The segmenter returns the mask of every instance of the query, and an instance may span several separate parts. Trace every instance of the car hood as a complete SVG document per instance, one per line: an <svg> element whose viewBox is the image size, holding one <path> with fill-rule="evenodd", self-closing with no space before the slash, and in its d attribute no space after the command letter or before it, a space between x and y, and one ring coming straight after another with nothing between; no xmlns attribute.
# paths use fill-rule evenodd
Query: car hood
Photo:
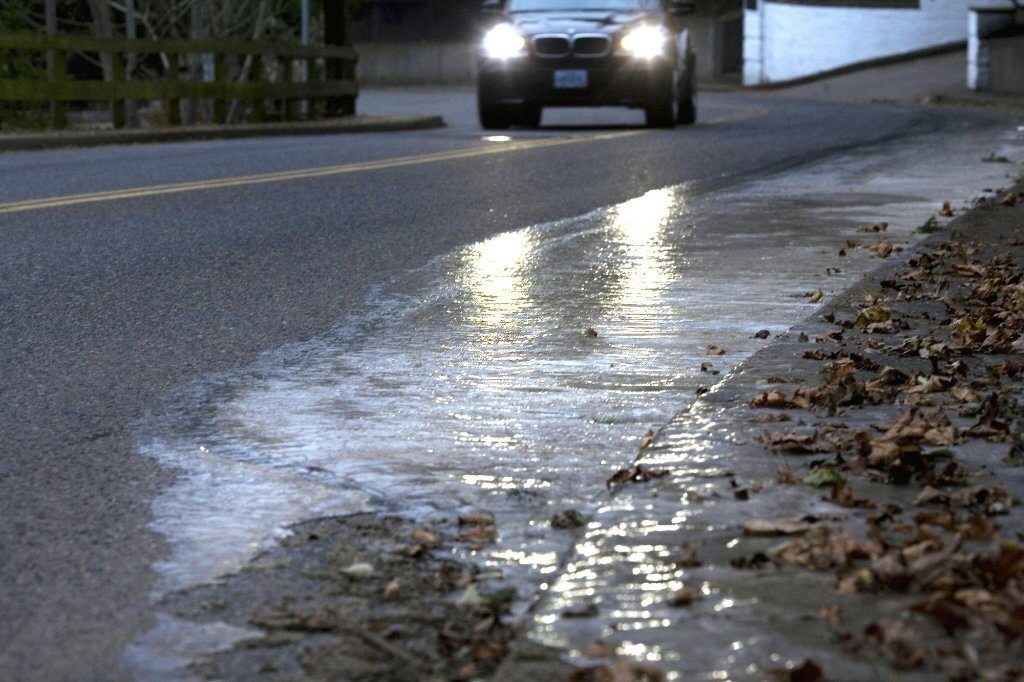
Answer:
<svg viewBox="0 0 1024 682"><path fill-rule="evenodd" d="M647 20L660 18L645 12L574 11L563 13L541 12L518 12L508 16L508 20L524 35L534 35L546 33L602 33L613 36L626 27Z"/></svg>

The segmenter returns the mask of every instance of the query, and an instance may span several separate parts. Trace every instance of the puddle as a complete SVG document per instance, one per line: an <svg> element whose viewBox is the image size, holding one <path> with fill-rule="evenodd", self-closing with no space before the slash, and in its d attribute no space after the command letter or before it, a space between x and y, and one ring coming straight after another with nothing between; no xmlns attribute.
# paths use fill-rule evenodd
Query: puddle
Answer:
<svg viewBox="0 0 1024 682"><path fill-rule="evenodd" d="M154 502L154 528L167 537L172 554L159 565L155 596L205 583L238 569L295 521L371 509L425 517L481 508L495 512L503 535L495 546L476 555L528 596L555 578L572 544L547 524L553 513L572 507L588 513L607 503L603 481L632 458L646 429L664 425L696 395L769 341L752 337L761 328L777 334L814 312L808 293L842 291L879 262L859 248L838 254L846 239L875 240L858 228L882 220L889 222L888 239L904 241L947 200L959 208L987 187L1004 187L1011 165L982 163L979 148L1021 159L1011 134L989 131L859 152L724 191L694 196L685 185L657 190L631 201L570 219L504 233L438 260L377 292L359 313L316 341L279 349L244 371L212 377L167 398L161 411L136 426L139 451L181 471L180 479ZM131 662L140 677L165 675L177 630L166 623L132 648ZM711 344L726 349L725 355L707 356ZM148 649L160 665L146 666Z"/></svg>

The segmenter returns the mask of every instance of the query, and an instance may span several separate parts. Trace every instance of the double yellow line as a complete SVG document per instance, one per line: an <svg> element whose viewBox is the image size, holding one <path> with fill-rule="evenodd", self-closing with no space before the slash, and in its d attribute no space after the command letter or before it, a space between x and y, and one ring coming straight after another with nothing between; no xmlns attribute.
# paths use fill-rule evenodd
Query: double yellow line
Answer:
<svg viewBox="0 0 1024 682"><path fill-rule="evenodd" d="M637 130L579 136L500 142L484 146L413 156L300 170L250 175L221 179L150 186L131 189L109 191L21 201L0 204L0 214L6 214L95 203L196 191L238 187L287 181L327 177L366 171L397 168L432 163L480 157L511 152L554 147L587 142L616 139L638 134L643 131Z"/></svg>
<svg viewBox="0 0 1024 682"><path fill-rule="evenodd" d="M644 133L643 129L585 135L500 142L469 148L389 159L316 168L250 175L203 181L187 182L12 202L0 204L0 215L46 209L165 195L334 176L366 171L397 168L432 163L482 157L491 155L623 138ZM704 122L710 124L742 121L764 115L767 110L757 107L746 107Z"/></svg>

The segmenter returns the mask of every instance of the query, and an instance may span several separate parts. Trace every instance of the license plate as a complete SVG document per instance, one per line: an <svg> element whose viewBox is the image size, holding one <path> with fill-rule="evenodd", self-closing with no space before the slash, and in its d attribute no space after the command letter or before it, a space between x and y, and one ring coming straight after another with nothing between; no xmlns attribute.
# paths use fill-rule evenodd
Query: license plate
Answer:
<svg viewBox="0 0 1024 682"><path fill-rule="evenodd" d="M554 87L560 89L580 89L588 87L588 74L586 70L581 69L579 70L556 70L554 73Z"/></svg>

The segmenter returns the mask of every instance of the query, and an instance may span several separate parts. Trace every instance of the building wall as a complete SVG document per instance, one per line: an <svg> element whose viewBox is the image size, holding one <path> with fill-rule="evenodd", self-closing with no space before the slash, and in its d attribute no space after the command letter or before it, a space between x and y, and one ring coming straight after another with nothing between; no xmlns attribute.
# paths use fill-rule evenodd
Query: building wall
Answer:
<svg viewBox="0 0 1024 682"><path fill-rule="evenodd" d="M476 74L476 48L474 43L464 42L403 42L379 42L357 43L355 47L359 56L357 68L357 80L364 85L454 85L472 82Z"/></svg>
<svg viewBox="0 0 1024 682"><path fill-rule="evenodd" d="M931 48L967 41L967 13L971 0L780 0L746 0L744 16L744 85L754 85L793 80L864 62L918 52Z"/></svg>

